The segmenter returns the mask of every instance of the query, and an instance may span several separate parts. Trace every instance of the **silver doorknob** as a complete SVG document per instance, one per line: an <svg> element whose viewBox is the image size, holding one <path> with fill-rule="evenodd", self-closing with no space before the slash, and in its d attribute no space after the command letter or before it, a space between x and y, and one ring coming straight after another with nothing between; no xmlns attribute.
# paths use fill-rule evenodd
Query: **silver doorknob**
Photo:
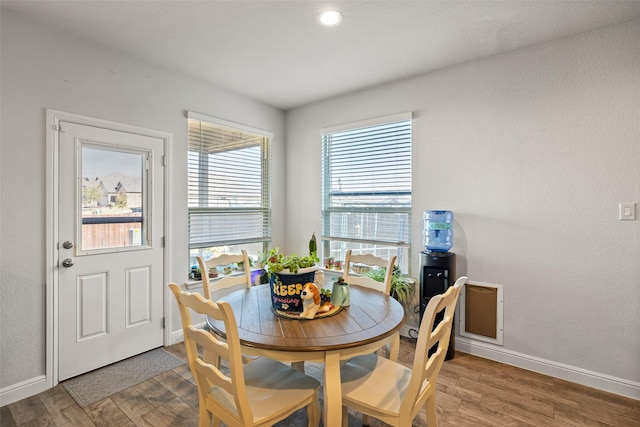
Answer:
<svg viewBox="0 0 640 427"><path fill-rule="evenodd" d="M74 265L74 263L72 259L70 258L68 258L62 261L62 265L66 268L68 268Z"/></svg>
<svg viewBox="0 0 640 427"><path fill-rule="evenodd" d="M73 243L69 241L65 241L62 246L63 246L64 249L69 249L73 248Z"/></svg>

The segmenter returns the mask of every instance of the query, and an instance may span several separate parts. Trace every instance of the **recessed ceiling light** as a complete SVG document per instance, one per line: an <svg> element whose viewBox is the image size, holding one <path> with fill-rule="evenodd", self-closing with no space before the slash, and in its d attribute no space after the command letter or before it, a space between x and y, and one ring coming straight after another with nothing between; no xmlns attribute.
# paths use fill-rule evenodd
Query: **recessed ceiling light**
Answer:
<svg viewBox="0 0 640 427"><path fill-rule="evenodd" d="M328 10L330 11L325 11L321 13L318 17L320 23L326 26L334 26L340 24L342 20L342 16L340 12L333 10Z"/></svg>

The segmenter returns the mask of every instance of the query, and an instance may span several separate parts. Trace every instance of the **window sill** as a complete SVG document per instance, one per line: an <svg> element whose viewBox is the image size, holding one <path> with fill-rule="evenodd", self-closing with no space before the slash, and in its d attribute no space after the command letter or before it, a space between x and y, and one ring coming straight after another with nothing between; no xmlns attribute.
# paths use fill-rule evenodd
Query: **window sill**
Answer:
<svg viewBox="0 0 640 427"><path fill-rule="evenodd" d="M194 279L190 278L184 283L184 287L189 291L197 289L202 289L202 279ZM212 278L209 280L214 283L218 280L224 277L240 276L244 274L244 270L233 270L230 274L226 275L222 274ZM252 276L258 272L262 272L262 268L251 268L251 272Z"/></svg>

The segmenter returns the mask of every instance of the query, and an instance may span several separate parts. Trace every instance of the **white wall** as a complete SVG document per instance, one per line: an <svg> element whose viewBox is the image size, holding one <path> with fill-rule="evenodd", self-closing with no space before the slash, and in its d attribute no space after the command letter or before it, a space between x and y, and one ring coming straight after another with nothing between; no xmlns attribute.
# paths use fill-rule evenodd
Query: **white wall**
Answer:
<svg viewBox="0 0 640 427"><path fill-rule="evenodd" d="M284 234L284 166L284 113L279 110L198 81L179 76L138 61L120 56L58 33L53 33L3 11L1 19L1 98L0 243L0 396L9 397L13 390L42 378L45 373L45 292L46 288L45 231L46 204L45 147L45 112L47 108L168 132L174 136L169 151L169 161L172 173L171 185L170 217L173 228L168 243L172 251L171 274L165 281L185 282L189 268L187 245L187 156L187 126L185 111L190 110L274 132L274 212L273 235L280 240ZM179 315L175 312L172 330L180 331Z"/></svg>
<svg viewBox="0 0 640 427"><path fill-rule="evenodd" d="M169 132L174 136L170 149L172 238L169 243L174 256L168 281L183 282L188 267L186 232L186 109L274 131L274 241L288 251L304 252L311 232L320 233L320 176L320 127L407 111L414 111L414 220L412 266L417 273L422 242L422 212L427 209L452 209L456 214L454 251L458 254L458 272L475 280L505 285L505 348L468 347L468 351L490 353L511 363L517 359L558 368L558 374L576 373L576 382L591 378L594 385L640 397L640 341L637 336L640 323L640 222L617 221L618 202L640 202L640 120L640 25L638 21L534 48L479 61L297 109L286 115L275 109L202 82L195 81L46 30L4 12L1 17L0 247L0 397L9 395L19 386L37 380L45 374L45 188L45 109L49 108ZM287 137L286 162L284 166L284 133Z"/></svg>
<svg viewBox="0 0 640 427"><path fill-rule="evenodd" d="M303 251L309 234L321 230L321 199L312 189L321 185L320 128L407 111L414 112L412 272L418 275L422 245L422 211L429 209L450 209L455 215L453 251L458 254L457 273L473 280L504 285L504 348L459 341L458 348L640 398L640 221L618 221L618 203L640 201L640 21L625 24L451 68L292 110L286 114L287 194L287 244L292 250Z"/></svg>

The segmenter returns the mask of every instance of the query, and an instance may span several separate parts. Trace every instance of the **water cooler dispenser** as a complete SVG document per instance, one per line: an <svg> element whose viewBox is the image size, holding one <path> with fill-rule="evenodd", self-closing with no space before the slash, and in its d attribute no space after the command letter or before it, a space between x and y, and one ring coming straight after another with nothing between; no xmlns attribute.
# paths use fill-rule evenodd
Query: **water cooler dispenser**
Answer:
<svg viewBox="0 0 640 427"><path fill-rule="evenodd" d="M424 231L425 251L421 251L420 298L420 322L428 303L433 296L443 293L456 282L456 254L448 251L452 246L453 230L453 214L449 211L425 211L424 216L425 227ZM450 341L445 360L453 359L455 351L455 328L452 326ZM438 316L435 324L439 322Z"/></svg>

